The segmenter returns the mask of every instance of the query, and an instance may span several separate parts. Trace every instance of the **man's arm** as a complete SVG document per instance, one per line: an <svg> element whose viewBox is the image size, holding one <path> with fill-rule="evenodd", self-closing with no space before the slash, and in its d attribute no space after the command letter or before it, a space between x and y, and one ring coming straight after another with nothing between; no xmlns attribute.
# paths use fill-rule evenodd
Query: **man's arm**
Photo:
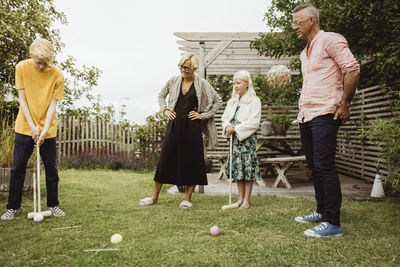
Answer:
<svg viewBox="0 0 400 267"><path fill-rule="evenodd" d="M39 146L44 142L45 138L53 120L56 110L57 100L55 99L51 99L51 101L47 111L46 116L44 127L41 133L40 134L38 141Z"/></svg>
<svg viewBox="0 0 400 267"><path fill-rule="evenodd" d="M20 107L22 112L28 123L30 127L32 135L32 138L37 144L40 133L39 129L35 124L33 121L27 102L25 94L25 92L22 88L22 90L18 90L18 94Z"/></svg>
<svg viewBox="0 0 400 267"><path fill-rule="evenodd" d="M343 124L347 121L350 116L350 105L356 90L359 80L360 72L359 70L355 70L350 72L349 72L344 75L344 90L342 99L338 108L335 113L334 119L341 119Z"/></svg>

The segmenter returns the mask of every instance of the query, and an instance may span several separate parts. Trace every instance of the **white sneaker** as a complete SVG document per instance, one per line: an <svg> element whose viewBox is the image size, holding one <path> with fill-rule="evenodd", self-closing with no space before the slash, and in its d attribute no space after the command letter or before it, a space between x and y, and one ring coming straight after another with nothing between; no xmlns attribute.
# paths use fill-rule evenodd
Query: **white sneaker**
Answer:
<svg viewBox="0 0 400 267"><path fill-rule="evenodd" d="M65 216L65 212L60 209L59 206L55 206L53 207L49 207L49 209L51 212L53 216L57 217L61 217Z"/></svg>
<svg viewBox="0 0 400 267"><path fill-rule="evenodd" d="M18 210L16 209L7 209L7 211L1 216L1 220L10 220L14 219L14 217L18 214Z"/></svg>

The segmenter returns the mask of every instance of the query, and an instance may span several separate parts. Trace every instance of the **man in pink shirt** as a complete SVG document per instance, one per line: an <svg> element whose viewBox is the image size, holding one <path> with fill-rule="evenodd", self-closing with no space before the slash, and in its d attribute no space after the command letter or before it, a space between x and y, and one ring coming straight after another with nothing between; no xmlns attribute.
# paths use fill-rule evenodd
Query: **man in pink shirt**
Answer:
<svg viewBox="0 0 400 267"><path fill-rule="evenodd" d="M358 84L360 69L359 65L349 49L346 39L338 33L320 31L319 20L319 13L315 6L310 4L304 4L296 7L293 11L293 28L296 32L299 39L305 39L308 43L300 55L303 80L303 84L300 98L298 119L300 128L300 133L308 166L312 172L317 208L312 214L294 218L299 222L309 222L320 223L319 225L305 231L305 235L315 237L342 236L343 234L340 224L340 211L342 197L340 183L335 165L336 143L337 134L340 124L345 122L350 117L350 104Z"/></svg>

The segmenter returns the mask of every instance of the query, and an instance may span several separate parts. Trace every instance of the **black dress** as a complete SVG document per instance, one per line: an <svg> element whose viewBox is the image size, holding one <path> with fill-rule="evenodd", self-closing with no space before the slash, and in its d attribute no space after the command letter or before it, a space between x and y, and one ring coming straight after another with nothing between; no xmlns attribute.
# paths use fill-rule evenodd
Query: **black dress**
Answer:
<svg viewBox="0 0 400 267"><path fill-rule="evenodd" d="M154 179L156 181L163 184L186 185L207 185L207 179L204 160L203 144L201 126L201 120L191 120L188 116L189 112L197 109L198 103L194 85L193 83L184 96L181 89L175 108L176 118L172 120L169 120L164 138L160 157Z"/></svg>

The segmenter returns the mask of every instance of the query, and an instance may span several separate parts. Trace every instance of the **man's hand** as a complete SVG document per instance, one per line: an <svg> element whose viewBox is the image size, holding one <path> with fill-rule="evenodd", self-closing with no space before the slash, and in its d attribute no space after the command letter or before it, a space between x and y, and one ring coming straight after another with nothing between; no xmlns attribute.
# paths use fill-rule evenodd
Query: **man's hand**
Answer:
<svg viewBox="0 0 400 267"><path fill-rule="evenodd" d="M225 129L225 136L228 137L235 132L235 130L234 126L230 125L228 125Z"/></svg>
<svg viewBox="0 0 400 267"><path fill-rule="evenodd" d="M343 99L340 103L340 104L336 111L334 116L334 120L337 120L338 118L342 120L342 124L345 124L348 119L350 116L350 102L346 100Z"/></svg>
<svg viewBox="0 0 400 267"><path fill-rule="evenodd" d="M199 113L195 111L191 111L188 116L191 120L202 119L202 115Z"/></svg>
<svg viewBox="0 0 400 267"><path fill-rule="evenodd" d="M164 115L170 120L172 120L176 118L176 113L173 111L166 109L164 111Z"/></svg>

